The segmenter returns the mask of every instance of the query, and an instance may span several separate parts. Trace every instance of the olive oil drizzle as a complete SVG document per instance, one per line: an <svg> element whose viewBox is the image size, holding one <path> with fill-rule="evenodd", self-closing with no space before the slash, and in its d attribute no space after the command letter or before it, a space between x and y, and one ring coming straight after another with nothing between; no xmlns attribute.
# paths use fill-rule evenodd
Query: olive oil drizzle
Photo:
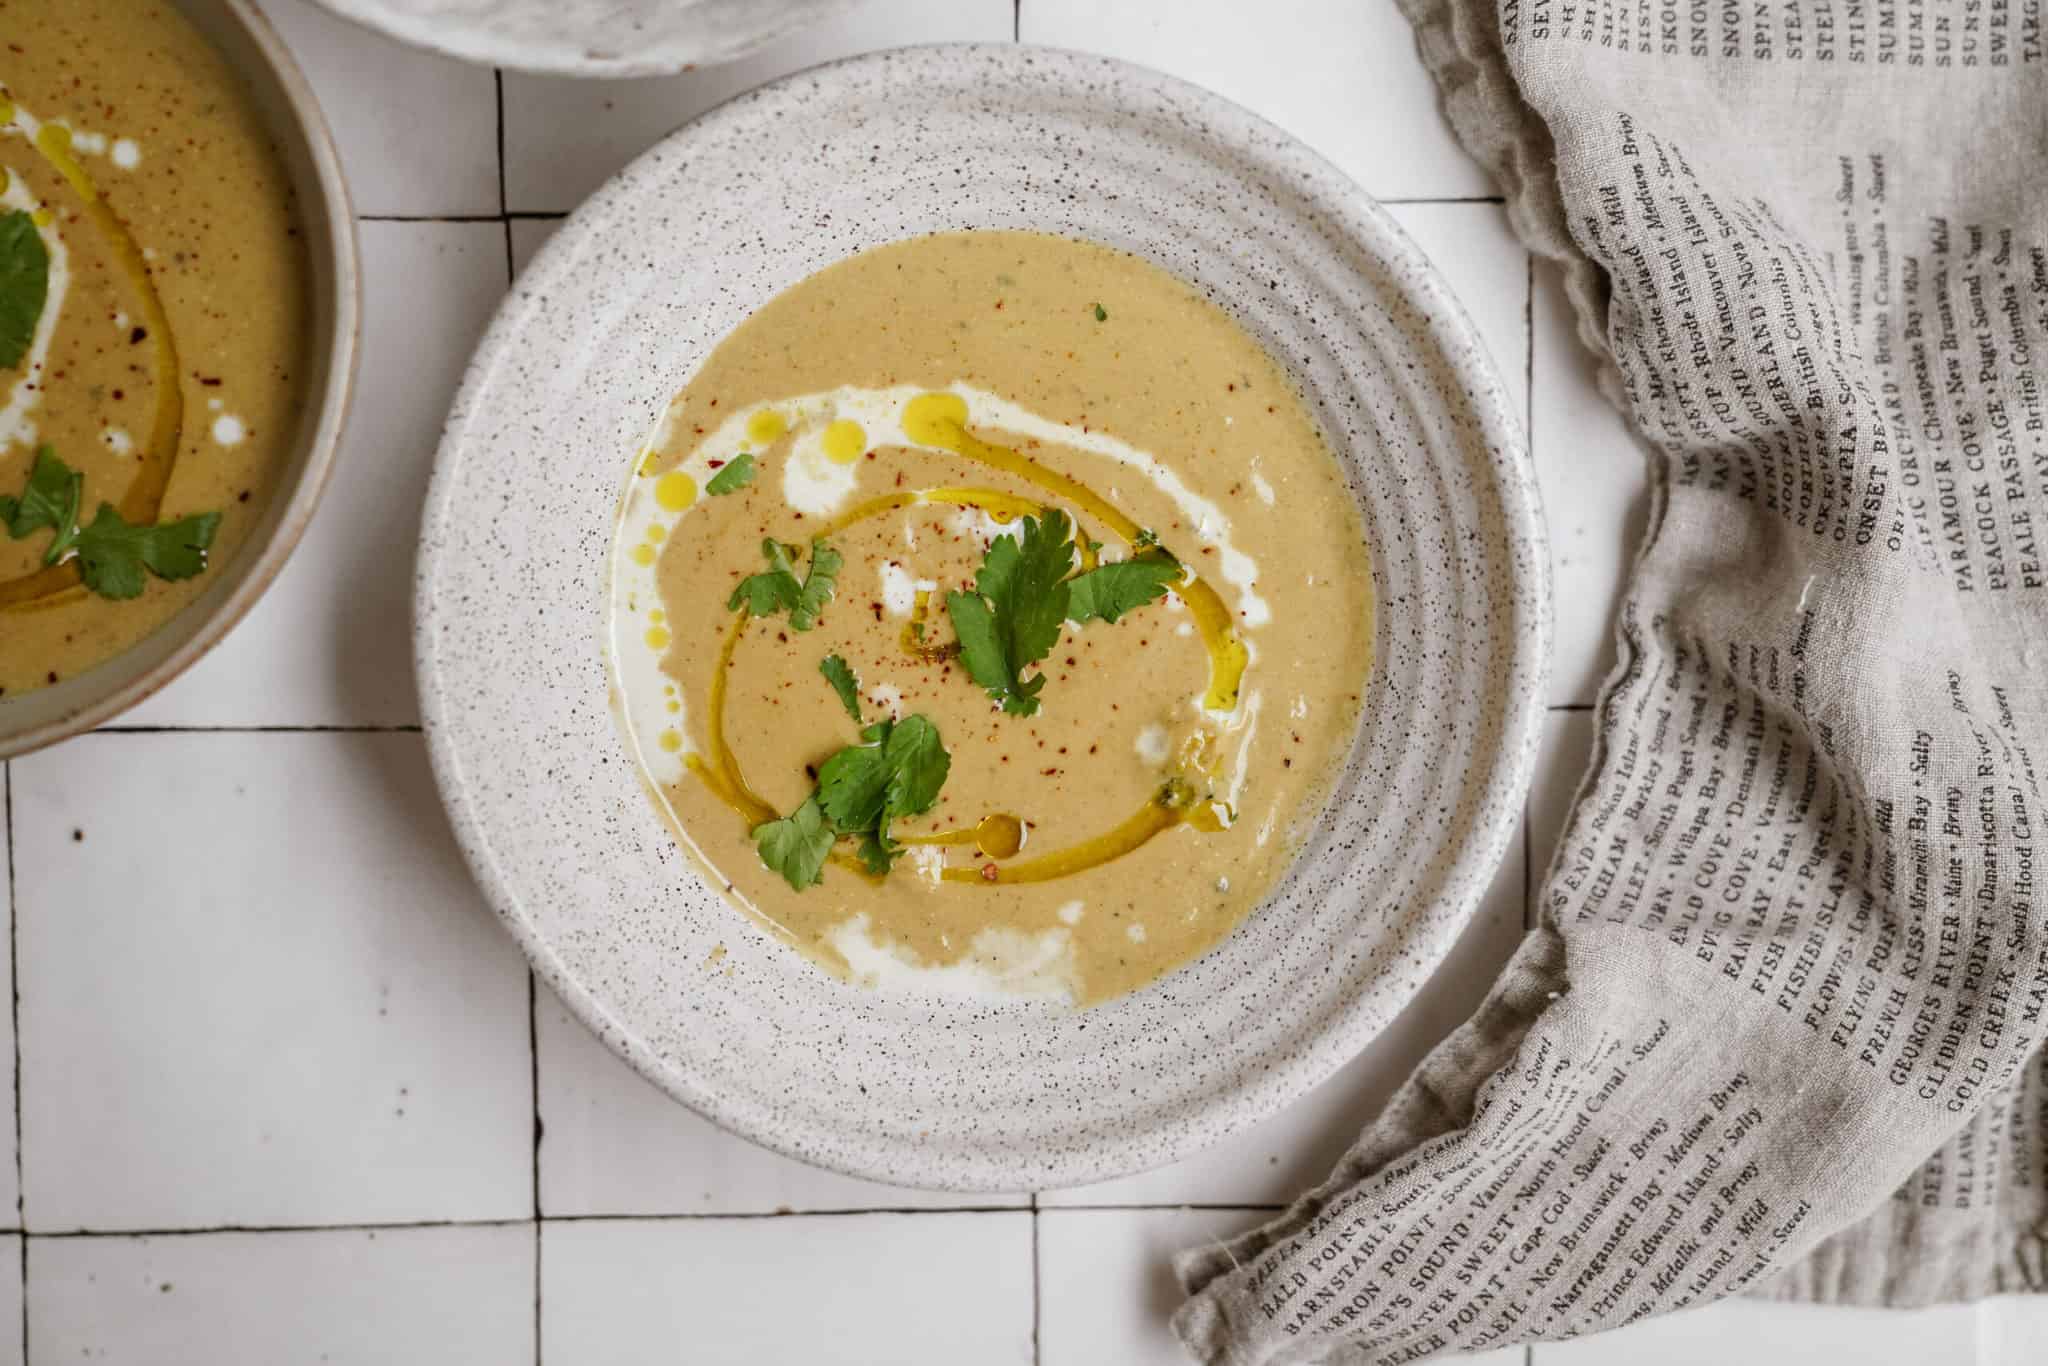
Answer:
<svg viewBox="0 0 2048 1366"><path fill-rule="evenodd" d="M1126 855L1181 823L1209 834L1228 828L1235 814L1206 789L1216 761L1198 744L1138 811L1105 833L1022 863L998 864L1022 851L1028 824L1011 814L994 812L973 826L896 838L901 845L973 845L989 861L977 867L946 867L939 875L947 883L974 885L1041 882L1073 875ZM936 392L919 396L906 406L902 427L909 438L1018 477L1083 510L1136 549L1144 530L1120 510L1082 484L1013 449L980 440L965 429L966 403L956 395ZM685 755L686 768L753 827L776 819L778 812L751 788L725 735L725 713L730 665L752 614L742 605L722 643L710 685L705 726L708 756ZM1173 587L1193 614L1209 656L1209 681L1203 704L1208 710L1234 711L1249 658L1222 597L1197 573ZM992 489L952 486L887 494L858 503L814 534L823 540L869 518L930 502L979 508L1001 524L1045 510L1046 504ZM906 626L902 642L908 654L927 659L945 658L944 647L927 646ZM830 861L878 881L857 858L835 849ZM1097 564L1097 550L1084 535L1078 545L1084 570ZM920 592L914 622L923 620L930 596Z"/></svg>
<svg viewBox="0 0 2048 1366"><path fill-rule="evenodd" d="M170 323L142 252L124 223L102 197L90 176L72 154L70 131L61 124L43 123L32 140L37 152L72 187L119 262L136 294L154 346L156 407L150 440L138 458L137 471L117 510L131 524L152 524L157 520L182 441L184 398L179 378L179 359ZM78 562L73 559L0 583L0 609L20 610L52 606L83 593ZM9 106L10 119L19 106Z"/></svg>

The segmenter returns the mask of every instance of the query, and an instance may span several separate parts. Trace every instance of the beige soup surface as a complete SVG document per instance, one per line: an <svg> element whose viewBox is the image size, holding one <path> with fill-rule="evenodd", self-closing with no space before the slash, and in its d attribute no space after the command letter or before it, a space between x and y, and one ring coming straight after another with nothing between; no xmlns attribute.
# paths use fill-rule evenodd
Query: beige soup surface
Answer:
<svg viewBox="0 0 2048 1366"><path fill-rule="evenodd" d="M0 0L0 375L0 695L14 695L90 669L156 629L203 586L205 569L236 553L269 495L295 424L308 309L306 259L284 171L240 82L174 8L151 0Z"/></svg>
<svg viewBox="0 0 2048 1366"><path fill-rule="evenodd" d="M628 482L612 564L612 658L619 710L651 786L680 837L741 909L842 977L886 988L1054 996L1086 1004L1138 988L1217 943L1271 890L1315 819L1353 730L1370 667L1373 607L1369 558L1354 501L1304 404L1274 361L1218 308L1160 269L1122 251L1034 233L981 232L931 236L863 252L789 288L730 334L673 402Z"/></svg>

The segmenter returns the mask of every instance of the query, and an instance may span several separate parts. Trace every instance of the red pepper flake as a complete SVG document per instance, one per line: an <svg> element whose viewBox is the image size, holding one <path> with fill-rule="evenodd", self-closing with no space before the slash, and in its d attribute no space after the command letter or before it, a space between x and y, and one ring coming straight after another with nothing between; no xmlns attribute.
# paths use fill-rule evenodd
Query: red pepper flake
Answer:
<svg viewBox="0 0 2048 1366"><path fill-rule="evenodd" d="M131 344L138 344L147 339L148 333L146 329L138 326L132 330L130 338Z"/></svg>
<svg viewBox="0 0 2048 1366"><path fill-rule="evenodd" d="M980 873L983 880L994 883L998 878L998 868L994 862L988 862L981 866Z"/></svg>
<svg viewBox="0 0 2048 1366"><path fill-rule="evenodd" d="M219 387L223 384L223 380L219 378L201 376L199 380L200 384L205 387Z"/></svg>
<svg viewBox="0 0 2048 1366"><path fill-rule="evenodd" d="M707 466L712 469L717 469L723 466L726 462L716 459L707 459Z"/></svg>

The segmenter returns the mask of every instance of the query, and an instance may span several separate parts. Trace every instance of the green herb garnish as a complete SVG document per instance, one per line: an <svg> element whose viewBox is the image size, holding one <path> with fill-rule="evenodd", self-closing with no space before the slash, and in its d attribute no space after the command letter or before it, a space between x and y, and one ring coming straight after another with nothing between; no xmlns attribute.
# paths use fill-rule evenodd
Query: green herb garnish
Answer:
<svg viewBox="0 0 2048 1366"><path fill-rule="evenodd" d="M792 559L798 548L765 538L760 547L770 569L743 579L728 599L728 610L737 610L743 605L755 617L765 617L787 610L793 630L806 631L813 627L833 594L843 558L821 539L812 541L810 563L801 581L797 576Z"/></svg>
<svg viewBox="0 0 2048 1366"><path fill-rule="evenodd" d="M859 856L872 873L886 874L902 848L891 839L888 828L895 819L929 812L950 771L950 758L933 723L920 714L900 722L880 721L861 732L864 744L839 750L820 768L818 789L789 817L758 826L752 831L763 862L800 891L820 881L823 863L837 837L857 838Z"/></svg>
<svg viewBox="0 0 2048 1366"><path fill-rule="evenodd" d="M1095 320L1099 323L1107 321L1108 315L1102 304L1098 302L1093 305L1093 312Z"/></svg>
<svg viewBox="0 0 2048 1366"><path fill-rule="evenodd" d="M837 653L827 655L820 663L820 672L833 688L846 711L857 725L863 722L858 693L857 681L851 669Z"/></svg>
<svg viewBox="0 0 2048 1366"><path fill-rule="evenodd" d="M763 863L786 879L793 888L803 890L821 881L823 864L838 836L826 821L817 798L813 794L789 817L759 825L751 831Z"/></svg>
<svg viewBox="0 0 2048 1366"><path fill-rule="evenodd" d="M220 513L205 513L158 525L130 526L110 504L101 502L92 523L80 530L76 541L82 582L90 590L113 600L138 597L144 588L144 568L167 581L191 578L207 567L209 548L220 521Z"/></svg>
<svg viewBox="0 0 2048 1366"><path fill-rule="evenodd" d="M1053 508L1038 518L1023 518L1021 540L1001 537L991 546L977 575L975 593L951 592L947 608L962 649L962 661L970 676L1010 714L1028 716L1037 713L1044 674L1023 680L1022 671L1044 659L1057 641L1068 611L1070 591L1066 579L1075 559L1071 523L1065 512Z"/></svg>
<svg viewBox="0 0 2048 1366"><path fill-rule="evenodd" d="M0 519L10 536L18 540L46 527L55 533L43 556L44 565L54 565L76 554L82 583L88 590L111 599L129 599L140 595L146 583L145 570L169 581L195 577L207 567L209 550L221 517L216 511L154 525L130 525L112 505L102 502L90 524L79 524L84 478L55 456L52 447L40 447L24 492L18 497L0 496Z"/></svg>
<svg viewBox="0 0 2048 1366"><path fill-rule="evenodd" d="M47 445L39 448L21 497L0 499L0 509L11 537L19 540L45 527L58 531L58 536L44 556L45 565L57 562L74 537L83 494L83 475L72 470Z"/></svg>
<svg viewBox="0 0 2048 1366"><path fill-rule="evenodd" d="M751 454L743 452L721 468L705 485L706 493L713 496L724 496L738 491L751 483L756 473L754 458Z"/></svg>
<svg viewBox="0 0 2048 1366"><path fill-rule="evenodd" d="M30 213L18 210L0 216L0 369L14 369L28 352L47 299L49 255Z"/></svg>
<svg viewBox="0 0 2048 1366"><path fill-rule="evenodd" d="M1069 580L1070 596L1065 619L1078 625L1094 619L1115 623L1126 612L1161 598L1184 575L1181 566L1169 556L1155 552L1121 562L1102 564Z"/></svg>

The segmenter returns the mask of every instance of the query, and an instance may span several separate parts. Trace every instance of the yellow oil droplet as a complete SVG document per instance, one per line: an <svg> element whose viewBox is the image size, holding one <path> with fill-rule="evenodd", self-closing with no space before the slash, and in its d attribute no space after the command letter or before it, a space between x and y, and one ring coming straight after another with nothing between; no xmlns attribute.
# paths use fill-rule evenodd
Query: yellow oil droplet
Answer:
<svg viewBox="0 0 2048 1366"><path fill-rule="evenodd" d="M696 499L698 490L695 481L688 475L680 471L669 471L656 482L655 495L658 503L665 511L680 512L691 506Z"/></svg>
<svg viewBox="0 0 2048 1366"><path fill-rule="evenodd" d="M750 441L763 445L770 443L782 436L787 429L787 422L780 412L770 408L755 412L748 420L746 430Z"/></svg>
<svg viewBox="0 0 2048 1366"><path fill-rule="evenodd" d="M659 651L666 648L672 640L671 634L665 627L655 626L649 628L644 637L646 645L651 649Z"/></svg>
<svg viewBox="0 0 2048 1366"><path fill-rule="evenodd" d="M976 846L985 857L1000 859L1014 857L1022 848L1024 837L1022 822L1009 814L997 813L983 818L976 828Z"/></svg>
<svg viewBox="0 0 2048 1366"><path fill-rule="evenodd" d="M647 542L658 544L667 536L667 529L659 523L649 524L646 534Z"/></svg>
<svg viewBox="0 0 2048 1366"><path fill-rule="evenodd" d="M670 699L666 705L666 710L671 714L676 714L680 712L682 708L681 701L674 699Z"/></svg>
<svg viewBox="0 0 2048 1366"><path fill-rule="evenodd" d="M31 214L32 222L39 227L48 227L54 220L54 214L48 208L39 208Z"/></svg>
<svg viewBox="0 0 2048 1366"><path fill-rule="evenodd" d="M658 742L663 750L672 753L680 752L683 744L683 739L680 733L674 729L667 729L660 734Z"/></svg>
<svg viewBox="0 0 2048 1366"><path fill-rule="evenodd" d="M13 120L15 112L15 107L11 100L0 94L0 125L10 124ZM5 181L0 179L0 187L4 187Z"/></svg>
<svg viewBox="0 0 2048 1366"><path fill-rule="evenodd" d="M659 625L664 623L665 619L665 614L662 609L656 608L649 611L649 619L652 624Z"/></svg>
<svg viewBox="0 0 2048 1366"><path fill-rule="evenodd" d="M822 447L828 459L841 464L849 464L859 459L866 450L866 435L860 424L849 419L839 419L829 424L822 436Z"/></svg>
<svg viewBox="0 0 2048 1366"><path fill-rule="evenodd" d="M657 557L655 549L652 545L642 543L633 547L629 555L634 562L643 567L650 567L654 564Z"/></svg>
<svg viewBox="0 0 2048 1366"><path fill-rule="evenodd" d="M655 471L655 467L659 459L659 452L650 446L643 451L638 466L638 473L643 476L652 475Z"/></svg>
<svg viewBox="0 0 2048 1366"><path fill-rule="evenodd" d="M958 395L945 392L932 392L917 396L906 404L901 426L905 436L916 444L956 450L961 443L968 414L966 401Z"/></svg>

